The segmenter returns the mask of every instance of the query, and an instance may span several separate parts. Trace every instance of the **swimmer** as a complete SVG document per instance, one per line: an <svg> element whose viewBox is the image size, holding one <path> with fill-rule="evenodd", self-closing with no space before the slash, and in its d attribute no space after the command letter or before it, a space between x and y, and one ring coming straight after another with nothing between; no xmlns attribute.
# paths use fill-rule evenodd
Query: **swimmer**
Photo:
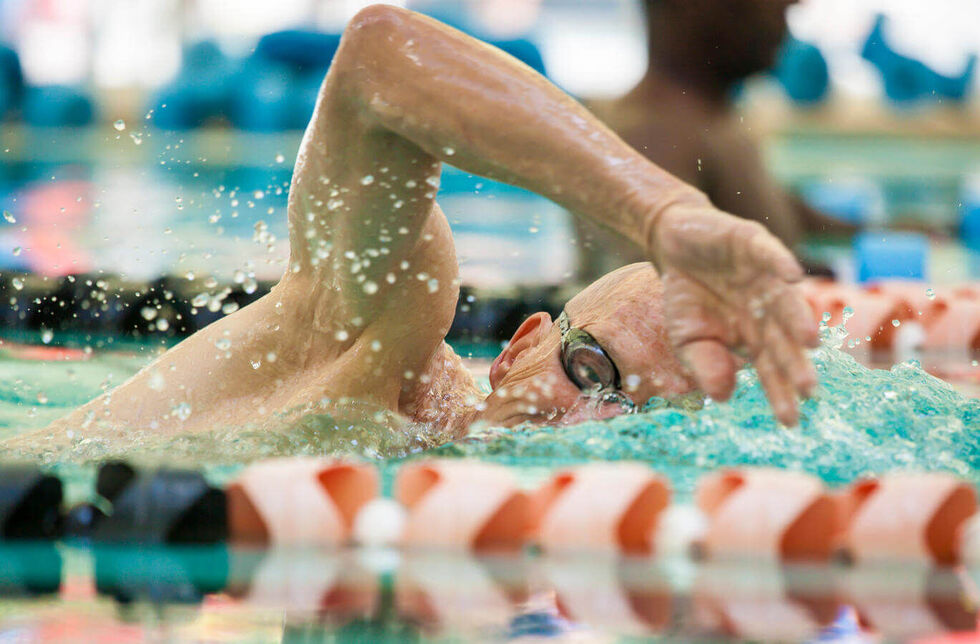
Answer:
<svg viewBox="0 0 980 644"><path fill-rule="evenodd" d="M652 396L673 396L697 388L721 401L732 394L736 371L747 358L755 364L778 418L789 426L798 420L797 397L808 395L817 378L805 350L818 340L810 311L794 284L803 274L792 254L759 224L719 212L700 192L663 171L632 149L576 102L517 60L438 22L406 10L378 5L362 10L348 25L298 152L288 206L290 257L284 276L268 295L187 338L115 389L33 435L33 440L57 440L72 431L77 438L95 421L126 431L176 434L261 424L262 419L325 399L361 399L460 437L477 420L500 426L571 421L581 417L581 394L597 392L613 402L599 410L601 416L619 412L626 400L639 405ZM459 289L458 269L450 227L435 200L442 162L535 191L645 247L649 260L607 274L570 300L558 320L537 312L522 323L490 369L491 394L482 394L470 372L444 340L454 315ZM30 445L31 434L13 440Z"/></svg>

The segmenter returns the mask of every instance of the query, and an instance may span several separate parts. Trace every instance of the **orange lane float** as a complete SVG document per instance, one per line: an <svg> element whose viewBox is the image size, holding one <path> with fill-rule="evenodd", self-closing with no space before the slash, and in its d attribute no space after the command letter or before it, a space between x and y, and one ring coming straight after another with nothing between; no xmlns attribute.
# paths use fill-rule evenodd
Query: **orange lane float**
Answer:
<svg viewBox="0 0 980 644"><path fill-rule="evenodd" d="M938 303L932 323L927 326L923 346L928 349L957 350L969 352L980 350L980 299L970 299L963 297L954 297Z"/></svg>
<svg viewBox="0 0 980 644"><path fill-rule="evenodd" d="M941 564L954 564L960 560L959 541L961 527L977 510L977 498L972 486L947 473L892 473L876 479L857 482L841 497L843 518L846 527L843 534L845 551L857 562L893 559L919 559Z"/></svg>
<svg viewBox="0 0 980 644"><path fill-rule="evenodd" d="M696 504L708 517L708 528L702 544L708 556L762 556L792 560L827 560L833 555L838 527L838 504L827 492L819 479L804 473L764 468L746 468L707 475L700 480L696 493Z"/></svg>
<svg viewBox="0 0 980 644"><path fill-rule="evenodd" d="M519 489L513 471L505 467L476 461L435 460L404 465L399 471L395 483L395 498L408 509L402 539L403 545L417 547L445 547L487 549L520 549L526 542L531 519L529 495Z"/></svg>
<svg viewBox="0 0 980 644"><path fill-rule="evenodd" d="M378 476L374 467L328 459L296 457L270 460L248 466L227 488L229 531L232 542L262 544L306 544L339 545L348 540L358 510L378 494Z"/></svg>
<svg viewBox="0 0 980 644"><path fill-rule="evenodd" d="M536 537L541 546L549 551L576 549L600 550L644 554L652 551L658 519L671 501L669 484L644 464L621 462L590 464L557 473L533 495L533 507Z"/></svg>
<svg viewBox="0 0 980 644"><path fill-rule="evenodd" d="M868 292L857 287L827 282L817 282L805 287L806 297L819 321L825 312L830 314L829 324L833 326L841 324L845 307L853 308L853 314L846 324L850 337L864 341L870 337L870 346L874 349L890 349L894 344L896 329L892 320L904 321L915 318L913 308L892 294Z"/></svg>
<svg viewBox="0 0 980 644"><path fill-rule="evenodd" d="M934 290L930 290L927 284L920 281L902 280L888 280L869 285L866 290L869 293L888 296L896 300L911 314L911 318L927 328L950 295L943 290L938 293Z"/></svg>

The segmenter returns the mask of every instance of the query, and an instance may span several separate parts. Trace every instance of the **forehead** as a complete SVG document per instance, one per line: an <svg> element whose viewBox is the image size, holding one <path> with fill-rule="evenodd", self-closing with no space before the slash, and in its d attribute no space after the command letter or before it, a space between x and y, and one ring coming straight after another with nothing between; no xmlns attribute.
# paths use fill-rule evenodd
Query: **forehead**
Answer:
<svg viewBox="0 0 980 644"><path fill-rule="evenodd" d="M654 395L673 395L689 390L690 384L670 347L663 312L660 282L654 270L648 266L615 272L602 278L569 302L568 313L571 324L589 332L607 352L616 364L625 387L631 382L636 383L630 376L639 376L634 397L639 403Z"/></svg>

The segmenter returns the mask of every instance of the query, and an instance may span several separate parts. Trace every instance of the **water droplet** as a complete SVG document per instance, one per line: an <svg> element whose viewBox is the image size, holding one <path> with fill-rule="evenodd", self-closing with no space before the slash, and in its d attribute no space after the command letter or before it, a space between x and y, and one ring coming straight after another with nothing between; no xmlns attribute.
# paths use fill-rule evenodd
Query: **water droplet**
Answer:
<svg viewBox="0 0 980 644"><path fill-rule="evenodd" d="M417 186L417 182L414 180L409 180L405 182L405 187L410 188L414 188Z"/></svg>
<svg viewBox="0 0 980 644"><path fill-rule="evenodd" d="M46 404L49 400L47 396L44 392L38 392L36 399L39 404Z"/></svg>
<svg viewBox="0 0 980 644"><path fill-rule="evenodd" d="M240 308L238 303L234 302L226 302L221 308L222 314L229 315L235 312Z"/></svg>
<svg viewBox="0 0 980 644"><path fill-rule="evenodd" d="M249 277L244 280L243 285L243 289L246 294L251 294L255 293L258 287L257 282L253 277Z"/></svg>
<svg viewBox="0 0 980 644"><path fill-rule="evenodd" d="M41 335L41 339L44 344L48 344L52 341L54 333L51 329L42 328Z"/></svg>
<svg viewBox="0 0 980 644"><path fill-rule="evenodd" d="M280 164L284 162L286 160L285 159L284 155L280 153L281 154L276 154L275 158L275 162Z"/></svg>
<svg viewBox="0 0 980 644"><path fill-rule="evenodd" d="M455 150L451 147L444 147L443 150L444 154L448 155L446 156L451 156L455 154Z"/></svg>
<svg viewBox="0 0 980 644"><path fill-rule="evenodd" d="M154 320L158 314L158 309L154 307L150 306L145 306L140 311L141 315L145 320L150 321Z"/></svg>
<svg viewBox="0 0 980 644"><path fill-rule="evenodd" d="M272 363L276 362L277 358L277 356L276 352L271 351L266 354L266 358L267 362Z"/></svg>
<svg viewBox="0 0 980 644"><path fill-rule="evenodd" d="M336 198L330 199L327 203L327 209L330 211L334 211L340 208L344 203L343 199Z"/></svg>
<svg viewBox="0 0 980 644"><path fill-rule="evenodd" d="M220 338L215 341L215 347L222 351L226 351L230 349L232 344L230 339L226 338Z"/></svg>
<svg viewBox="0 0 980 644"><path fill-rule="evenodd" d="M207 293L198 293L191 301L191 306L195 308L205 308L210 300L210 295Z"/></svg>
<svg viewBox="0 0 980 644"><path fill-rule="evenodd" d="M371 185L374 181L374 179L373 175L368 174L361 178L360 183L365 186Z"/></svg>
<svg viewBox="0 0 980 644"><path fill-rule="evenodd" d="M439 282L436 278L432 278L427 281L427 285L429 293L436 293L439 289Z"/></svg>
<svg viewBox="0 0 980 644"><path fill-rule="evenodd" d="M159 372L155 371L151 374L148 384L150 389L157 392L162 391L165 387L165 380Z"/></svg>
<svg viewBox="0 0 980 644"><path fill-rule="evenodd" d="M18 246L17 246L12 249L12 254L15 256L19 256L22 252L22 247Z"/></svg>
<svg viewBox="0 0 980 644"><path fill-rule="evenodd" d="M173 411L173 415L182 421L186 421L191 415L192 411L191 407L187 402L182 402L175 407Z"/></svg>
<svg viewBox="0 0 980 644"><path fill-rule="evenodd" d="M334 335L335 339L342 342L347 340L349 337L349 333L345 330L339 330Z"/></svg>
<svg viewBox="0 0 980 644"><path fill-rule="evenodd" d="M531 234L535 234L539 232L539 228L535 226L532 226L528 229Z"/></svg>
<svg viewBox="0 0 980 644"><path fill-rule="evenodd" d="M259 200L263 199L265 195L264 191L260 190L256 190L253 194L253 198L257 200Z"/></svg>
<svg viewBox="0 0 980 644"><path fill-rule="evenodd" d="M894 327L898 327L902 324L901 323L898 319L893 319L891 322L892 326Z"/></svg>
<svg viewBox="0 0 980 644"><path fill-rule="evenodd" d="M439 188L440 184L440 177L436 175L437 176L431 176L427 177L425 181L429 185L434 188Z"/></svg>
<svg viewBox="0 0 980 644"><path fill-rule="evenodd" d="M6 210L3 210L3 219L9 223L16 223L16 219L13 214Z"/></svg>
<svg viewBox="0 0 980 644"><path fill-rule="evenodd" d="M156 321L156 328L161 332L166 332L169 328L169 322L166 318L161 318Z"/></svg>
<svg viewBox="0 0 980 644"><path fill-rule="evenodd" d="M382 346L381 342L377 340L375 340L370 343L370 349L374 352L378 352L381 350Z"/></svg>
<svg viewBox="0 0 980 644"><path fill-rule="evenodd" d="M371 281L366 281L363 285L363 289L366 294L371 295L375 294L378 290L378 286L375 282Z"/></svg>
<svg viewBox="0 0 980 644"><path fill-rule="evenodd" d="M261 366L262 363L260 359L250 359L250 364L253 369L254 370L258 370Z"/></svg>
<svg viewBox="0 0 980 644"><path fill-rule="evenodd" d="M935 297L935 292L933 288L927 288L926 291L926 295L928 299L933 300Z"/></svg>
<svg viewBox="0 0 980 644"><path fill-rule="evenodd" d="M15 290L19 290L18 291L22 289L24 285L23 281L19 278L14 277L12 280L12 284Z"/></svg>
<svg viewBox="0 0 980 644"><path fill-rule="evenodd" d="M195 275L193 271L189 271L185 273L184 277L189 281L194 281L195 279Z"/></svg>
<svg viewBox="0 0 980 644"><path fill-rule="evenodd" d="M245 272L240 269L236 269L233 274L233 279L234 283L238 284L242 284L245 280L246 276Z"/></svg>
<svg viewBox="0 0 980 644"><path fill-rule="evenodd" d="M141 145L142 141L142 137L138 135L135 133L130 133L130 137L134 144L137 145Z"/></svg>
<svg viewBox="0 0 980 644"><path fill-rule="evenodd" d="M119 119L114 122L113 126L117 131L121 131L125 130L126 126L125 122L123 119Z"/></svg>

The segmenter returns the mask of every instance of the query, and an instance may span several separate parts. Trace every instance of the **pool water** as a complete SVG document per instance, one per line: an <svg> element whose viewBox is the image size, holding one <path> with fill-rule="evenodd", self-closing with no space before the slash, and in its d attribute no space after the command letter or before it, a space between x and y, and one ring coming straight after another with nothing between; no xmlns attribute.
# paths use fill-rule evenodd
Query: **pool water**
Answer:
<svg viewBox="0 0 980 644"><path fill-rule="evenodd" d="M570 426L497 428L476 426L467 438L450 443L425 427L405 422L389 413L355 401L333 401L297 419L286 420L275 431L227 430L162 439L149 433L107 437L78 431L70 447L53 451L40 442L33 458L56 463L72 479L79 465L114 455L149 464L163 462L203 468L219 482L253 459L292 454L326 454L350 456L378 462L388 474L404 459L425 455L475 458L517 466L533 481L558 466L593 460L641 460L667 475L678 494L687 495L701 474L732 465L769 465L812 472L831 485L847 483L859 477L902 467L947 471L980 483L980 400L962 394L949 384L926 373L914 362L899 363L888 369L868 369L838 349L846 339L845 329L824 327L822 346L813 353L821 384L815 396L803 403L800 427L784 428L774 419L753 369L740 371L733 399L725 404L690 396L677 400L651 399L640 413ZM104 352L68 354L84 360L39 361L18 359L9 352L0 359L0 439L43 425L131 376L163 347L142 353Z"/></svg>

